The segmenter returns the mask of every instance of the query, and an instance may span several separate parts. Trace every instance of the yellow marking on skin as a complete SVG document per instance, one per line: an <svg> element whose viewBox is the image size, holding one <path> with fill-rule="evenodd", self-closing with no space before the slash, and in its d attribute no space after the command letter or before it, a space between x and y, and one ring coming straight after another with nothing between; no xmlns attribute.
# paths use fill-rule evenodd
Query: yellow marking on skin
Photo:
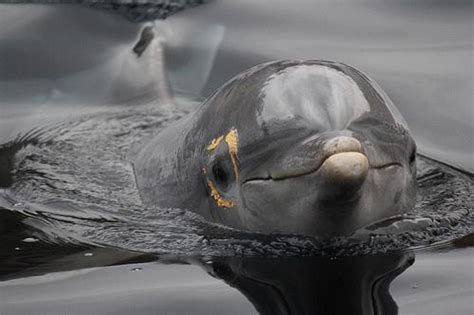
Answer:
<svg viewBox="0 0 474 315"><path fill-rule="evenodd" d="M216 148L222 140L223 140L224 136L220 136L220 137L214 139L208 144L207 149L207 150L211 152L216 149Z"/></svg>
<svg viewBox="0 0 474 315"><path fill-rule="evenodd" d="M238 133L236 129L234 128L233 127L225 137L225 142L226 142L228 146L229 152L233 166L234 171L236 178L237 182L239 177L238 166L238 156L237 158L238 150Z"/></svg>
<svg viewBox="0 0 474 315"><path fill-rule="evenodd" d="M215 150L222 140L226 140L225 141L228 147L229 154L232 162L234 172L237 181L239 177L238 162L238 133L236 129L232 128L225 136L221 136L213 139L207 146L207 151L211 152ZM203 172L206 177L208 186L212 197L215 201L218 207L225 208L232 208L236 206L236 202L232 200L222 198L214 183L207 178L207 173L205 168L203 168Z"/></svg>
<svg viewBox="0 0 474 315"><path fill-rule="evenodd" d="M224 208L231 208L235 207L235 201L222 198L216 188L213 182L209 180L207 180L208 185L210 190L211 195L216 202L219 207Z"/></svg>

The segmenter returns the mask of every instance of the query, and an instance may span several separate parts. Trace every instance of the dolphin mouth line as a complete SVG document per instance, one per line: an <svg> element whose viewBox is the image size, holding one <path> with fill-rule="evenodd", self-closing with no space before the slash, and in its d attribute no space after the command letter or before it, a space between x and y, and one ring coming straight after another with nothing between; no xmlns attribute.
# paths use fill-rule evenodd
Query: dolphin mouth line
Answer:
<svg viewBox="0 0 474 315"><path fill-rule="evenodd" d="M370 165L369 170L371 169L380 170L378 169L383 169L395 166L398 167L402 167L402 164L398 162L388 162L388 163L376 165Z"/></svg>
<svg viewBox="0 0 474 315"><path fill-rule="evenodd" d="M333 154L326 157L317 167L307 170L296 171L291 174L283 176L274 176L270 175L266 177L253 177L242 181L242 185L250 182L259 181L279 181L309 175L317 172L328 158L334 155ZM402 167L402 164L398 162L387 162L389 163L377 164L369 164L369 170L381 170L386 169L392 167ZM360 153L355 151L347 151L349 152L353 152ZM340 153L342 152L337 152Z"/></svg>

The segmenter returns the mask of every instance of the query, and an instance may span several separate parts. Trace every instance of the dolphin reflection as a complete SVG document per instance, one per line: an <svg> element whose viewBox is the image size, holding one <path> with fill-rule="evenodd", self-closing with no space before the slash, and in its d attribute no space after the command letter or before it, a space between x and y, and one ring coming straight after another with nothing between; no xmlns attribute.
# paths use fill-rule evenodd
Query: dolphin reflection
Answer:
<svg viewBox="0 0 474 315"><path fill-rule="evenodd" d="M341 257L334 258L324 257L280 257L276 258L260 257L229 257L213 259L202 265L213 276L221 279L244 294L261 314L392 314L398 314L398 308L389 291L390 283L405 270L414 263L414 253L410 251L401 253L393 253L385 255Z"/></svg>

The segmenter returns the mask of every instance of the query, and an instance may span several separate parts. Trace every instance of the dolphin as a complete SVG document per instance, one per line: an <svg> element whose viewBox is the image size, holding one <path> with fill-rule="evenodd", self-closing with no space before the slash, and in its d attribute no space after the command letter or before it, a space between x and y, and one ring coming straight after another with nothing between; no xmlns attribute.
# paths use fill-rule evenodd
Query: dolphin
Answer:
<svg viewBox="0 0 474 315"><path fill-rule="evenodd" d="M404 119L388 97L376 83L358 70L343 63L318 60L281 60L258 65L239 74L223 85L189 115L163 130L148 142L133 159L136 182L143 203L166 208L182 208L198 213L207 220L241 230L269 234L292 234L323 238L348 235L360 228L384 220L400 216L412 210L416 194L416 146Z"/></svg>

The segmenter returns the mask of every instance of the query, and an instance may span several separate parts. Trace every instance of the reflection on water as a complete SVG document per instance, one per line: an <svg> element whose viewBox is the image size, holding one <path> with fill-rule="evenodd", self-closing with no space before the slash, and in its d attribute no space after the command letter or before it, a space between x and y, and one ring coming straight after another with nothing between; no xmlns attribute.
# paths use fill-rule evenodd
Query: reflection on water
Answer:
<svg viewBox="0 0 474 315"><path fill-rule="evenodd" d="M242 292L252 303L261 314L391 314L397 314L397 306L389 292L389 287L392 280L400 274L414 262L414 255L410 252L387 255L341 257L318 257L294 258L231 257L218 259L207 262L211 274L222 279L228 284Z"/></svg>
<svg viewBox="0 0 474 315"><path fill-rule="evenodd" d="M159 273L145 282L135 280L135 284L130 287L131 293L137 287L149 291L151 283L165 283L176 277L174 284L183 282L182 287L177 293L182 300L196 299L196 295L190 292L193 286L193 278L198 277L201 284L210 281L197 270L190 274L177 275L183 263L190 263L201 267L212 276L222 280L228 285L237 290L251 302L258 313L265 314L397 314L398 308L389 291L390 283L415 261L413 252L404 252L381 255L342 257L233 257L183 258L170 256L161 258L129 252L98 248L62 247L53 248L44 243L31 246L26 244L22 249L24 257L8 265L3 259L0 265L0 290L6 298L15 293L23 295L31 293L39 310L48 306L48 299L38 298L41 293L35 291L39 284L53 289L59 285L66 291L54 294L60 300L67 297L75 303L84 299L82 291L88 288L87 283L90 278L88 268L115 265L125 265L115 272L117 279L106 286L102 285L95 289L100 294L105 294L106 290L112 290L112 294L120 295L113 286L123 287L123 273L138 272L149 272L150 267L167 270L169 276ZM2 307L14 314L26 307L16 303L21 298L15 297ZM148 303L157 299L153 308L158 310L168 303L171 309L178 309L169 302L165 302L159 295L147 297ZM143 261L161 261L168 265L143 265ZM196 309L187 306L183 313L201 314ZM247 304L235 294L231 300L236 300L241 304L236 310ZM109 271L103 270L103 274L97 272L95 277L104 278ZM52 314L59 314L60 307L52 310ZM212 303L223 303L215 297ZM212 283L223 291L222 285ZM23 286L20 290L14 290L19 284ZM84 278L85 285L77 284ZM204 302L198 299L197 304Z"/></svg>
<svg viewBox="0 0 474 315"><path fill-rule="evenodd" d="M1 314L99 314L112 312L116 314L255 314L259 311L273 311L277 314L288 314L288 310L299 310L291 314L303 314L327 307L330 311L321 314L356 314L365 308L365 314L396 314L397 307L400 314L470 314L472 310L472 249L444 249L417 253L414 265L409 267L413 260L413 253L401 253L388 255L329 258L314 257L300 258L223 257L192 258L139 256L140 254L101 248L77 249L58 258L60 248L56 246L54 258L48 261L46 251L42 251L43 262L37 256L36 265L29 265L27 259L23 260L21 271L12 276L1 275L0 292L2 299L0 310ZM1 271L4 266L0 258ZM204 271L211 273L211 278Z"/></svg>

